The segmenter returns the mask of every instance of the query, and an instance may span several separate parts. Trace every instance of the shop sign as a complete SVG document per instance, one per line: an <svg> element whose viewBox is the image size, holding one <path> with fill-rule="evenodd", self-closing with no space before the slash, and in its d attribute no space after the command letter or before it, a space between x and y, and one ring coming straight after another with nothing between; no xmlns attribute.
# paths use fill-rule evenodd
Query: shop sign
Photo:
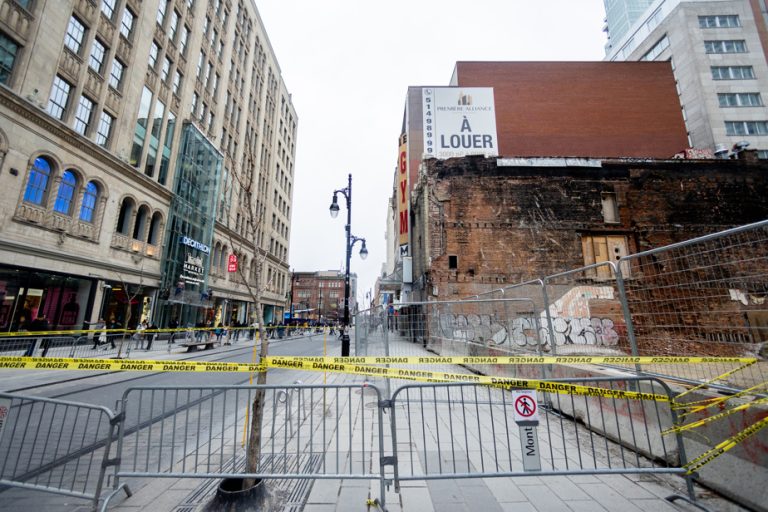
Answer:
<svg viewBox="0 0 768 512"><path fill-rule="evenodd" d="M238 260L236 255L234 254L230 254L228 258L228 265L227 269L229 273L237 272L238 268Z"/></svg>
<svg viewBox="0 0 768 512"><path fill-rule="evenodd" d="M183 281L190 283L204 283L204 273L203 258L200 256L194 256L188 253L185 261L183 265L183 274L180 276Z"/></svg>
<svg viewBox="0 0 768 512"><path fill-rule="evenodd" d="M180 243L182 244L199 250L206 254L210 254L210 247L200 242L190 238L186 236L180 236Z"/></svg>

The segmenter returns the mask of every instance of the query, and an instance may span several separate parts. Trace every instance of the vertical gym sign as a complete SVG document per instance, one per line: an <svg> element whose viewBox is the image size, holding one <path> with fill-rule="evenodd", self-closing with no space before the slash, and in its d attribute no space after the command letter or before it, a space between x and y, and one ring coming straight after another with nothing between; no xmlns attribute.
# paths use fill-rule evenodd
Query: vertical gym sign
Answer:
<svg viewBox="0 0 768 512"><path fill-rule="evenodd" d="M408 256L409 226L409 197L408 172L407 134L403 133L400 137L399 142L399 149L397 186L398 218L399 238L400 256Z"/></svg>

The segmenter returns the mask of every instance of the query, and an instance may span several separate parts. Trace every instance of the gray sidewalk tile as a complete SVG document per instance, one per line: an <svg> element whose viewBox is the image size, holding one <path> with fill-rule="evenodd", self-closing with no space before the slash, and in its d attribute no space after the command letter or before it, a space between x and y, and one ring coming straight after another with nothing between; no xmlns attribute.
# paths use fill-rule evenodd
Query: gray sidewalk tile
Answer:
<svg viewBox="0 0 768 512"><path fill-rule="evenodd" d="M581 489L583 490L602 505L610 510L620 510L623 512L642 512L641 509L634 505L620 494L617 490L605 483L597 484L580 484Z"/></svg>
<svg viewBox="0 0 768 512"><path fill-rule="evenodd" d="M566 501L566 504L572 512L612 512L599 505L596 501L579 500L581 501ZM655 508L653 512L656 512Z"/></svg>
<svg viewBox="0 0 768 512"><path fill-rule="evenodd" d="M430 493L426 487L420 488L401 488L400 498L403 510L407 511L430 512L435 512ZM390 501L387 502L388 510L390 507Z"/></svg>
<svg viewBox="0 0 768 512"><path fill-rule="evenodd" d="M501 504L503 512L539 512L531 503L526 502L522 503L503 503Z"/></svg>
<svg viewBox="0 0 768 512"><path fill-rule="evenodd" d="M554 494L550 488L545 485L530 485L521 487L521 491L525 494L529 502L533 504L537 511L542 512L570 512L570 510L564 501Z"/></svg>
<svg viewBox="0 0 768 512"><path fill-rule="evenodd" d="M567 501L584 500L588 500L591 498L574 483L564 476L552 476L550 477L542 478L545 484L552 489L553 493L563 500Z"/></svg>
<svg viewBox="0 0 768 512"><path fill-rule="evenodd" d="M637 483L633 481L625 475L599 475L598 479L620 492L621 495L628 499L653 499L655 496L649 492Z"/></svg>
<svg viewBox="0 0 768 512"><path fill-rule="evenodd" d="M340 481L336 480L324 480L318 479L313 482L312 489L308 499L308 503L313 504L318 504L329 503L334 504L337 502L340 488Z"/></svg>
<svg viewBox="0 0 768 512"><path fill-rule="evenodd" d="M516 484L511 478L495 478L491 479L487 479L486 484L499 503L516 502L523 502L527 501L527 498Z"/></svg>

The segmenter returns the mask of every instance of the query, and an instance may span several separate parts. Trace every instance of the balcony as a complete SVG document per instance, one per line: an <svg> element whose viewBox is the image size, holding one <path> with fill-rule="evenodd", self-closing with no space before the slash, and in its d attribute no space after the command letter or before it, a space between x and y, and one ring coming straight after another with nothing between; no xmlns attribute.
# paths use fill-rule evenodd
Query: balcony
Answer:
<svg viewBox="0 0 768 512"><path fill-rule="evenodd" d="M57 232L66 233L70 231L73 222L72 217L54 212L49 212L49 216L46 220L46 225L50 228Z"/></svg>
<svg viewBox="0 0 768 512"><path fill-rule="evenodd" d="M80 73L83 63L82 58L66 48L61 54L59 65L59 71L73 82L79 81Z"/></svg>
<svg viewBox="0 0 768 512"><path fill-rule="evenodd" d="M72 235L78 237L94 241L98 240L97 239L97 234L96 229L94 225L90 223L81 221L75 221L72 227Z"/></svg>
<svg viewBox="0 0 768 512"><path fill-rule="evenodd" d="M0 24L3 24L12 30L22 41L22 43L26 43L29 37L29 30L34 18L31 14L12 0L0 0Z"/></svg>
<svg viewBox="0 0 768 512"><path fill-rule="evenodd" d="M95 71L92 68L88 67L87 79L84 85L84 89L89 92L91 97L96 98L100 97L104 82L104 79Z"/></svg>
<svg viewBox="0 0 768 512"><path fill-rule="evenodd" d="M118 39L117 51L116 53L119 58L124 62L128 62L131 54L132 48L132 44L121 34Z"/></svg>
<svg viewBox="0 0 768 512"><path fill-rule="evenodd" d="M112 237L111 247L128 251L130 250L132 240L129 236L119 233L114 233Z"/></svg>
<svg viewBox="0 0 768 512"><path fill-rule="evenodd" d="M160 255L160 247L154 244L146 243L145 246L144 254L148 257L155 259L159 259Z"/></svg>
<svg viewBox="0 0 768 512"><path fill-rule="evenodd" d="M100 10L96 1L94 0L75 0L75 11L86 21L88 25L92 26L96 20L96 18L99 14Z"/></svg>
<svg viewBox="0 0 768 512"><path fill-rule="evenodd" d="M26 203L21 203L17 208L14 218L21 221L37 224L43 226L45 223L46 210L42 207Z"/></svg>
<svg viewBox="0 0 768 512"><path fill-rule="evenodd" d="M105 104L114 112L119 112L119 106L121 98L122 97L120 93L112 88L113 87L108 87L107 96L106 94Z"/></svg>

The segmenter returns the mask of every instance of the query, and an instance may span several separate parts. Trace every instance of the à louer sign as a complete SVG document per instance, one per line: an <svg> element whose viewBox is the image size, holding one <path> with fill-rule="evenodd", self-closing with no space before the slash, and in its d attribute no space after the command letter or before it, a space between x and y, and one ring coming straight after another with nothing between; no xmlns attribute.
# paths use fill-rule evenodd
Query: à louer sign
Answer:
<svg viewBox="0 0 768 512"><path fill-rule="evenodd" d="M493 88L432 87L422 89L424 144L424 157L442 159L472 155L498 156L498 147Z"/></svg>

